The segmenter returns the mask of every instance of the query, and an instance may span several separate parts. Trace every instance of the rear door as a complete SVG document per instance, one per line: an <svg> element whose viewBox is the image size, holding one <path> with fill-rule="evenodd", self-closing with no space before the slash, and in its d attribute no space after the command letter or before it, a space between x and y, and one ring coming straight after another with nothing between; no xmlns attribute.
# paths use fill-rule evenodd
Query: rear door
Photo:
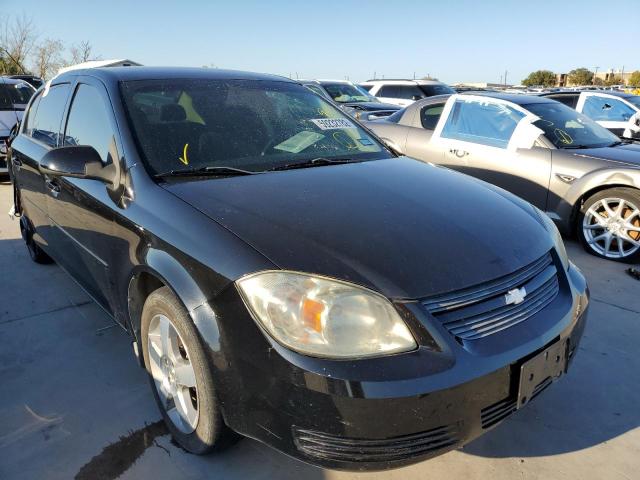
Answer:
<svg viewBox="0 0 640 480"><path fill-rule="evenodd" d="M53 230L48 215L47 193L52 186L48 180L40 172L39 167L42 157L52 149L58 147L60 140L60 131L63 114L69 95L70 87L68 83L56 84L43 90L33 100L22 125L20 134L12 141L12 172L20 193L20 203L24 213L35 229L33 240L58 261L63 253L56 250L53 240Z"/></svg>
<svg viewBox="0 0 640 480"><path fill-rule="evenodd" d="M66 252L62 265L101 306L111 313L113 286L111 282L110 269L112 253L117 247L118 240L113 237L113 226L114 210L117 200L104 182L98 180L63 177L50 178L56 189L48 191L48 209L51 220L56 229L56 247ZM72 99L64 123L63 145L88 145L94 147L100 155L104 165L120 161L118 152L121 151L118 132L111 105L105 88L98 80L88 77L81 77L74 86Z"/></svg>
<svg viewBox="0 0 640 480"><path fill-rule="evenodd" d="M617 135L621 137L629 126L629 120L640 110L622 98L612 95L595 92L582 92L577 103L576 110L582 113Z"/></svg>
<svg viewBox="0 0 640 480"><path fill-rule="evenodd" d="M443 165L473 176L503 188L521 197L544 210L546 206L551 166L551 153L549 149L537 144L537 139L543 132L531 123L539 119L518 105L501 99L487 97L466 95L453 95L448 99L432 138L432 142L443 151Z"/></svg>

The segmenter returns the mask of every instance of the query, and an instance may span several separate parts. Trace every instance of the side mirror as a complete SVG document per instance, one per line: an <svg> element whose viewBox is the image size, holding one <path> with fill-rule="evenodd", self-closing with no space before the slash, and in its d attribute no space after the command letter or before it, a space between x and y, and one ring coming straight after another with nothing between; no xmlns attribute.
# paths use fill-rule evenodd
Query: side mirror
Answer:
<svg viewBox="0 0 640 480"><path fill-rule="evenodd" d="M103 166L99 153L92 146L66 146L53 149L46 153L40 162L39 168L41 173L52 176L64 176L76 178L80 178L100 180L109 184L113 184L114 180L109 168Z"/></svg>

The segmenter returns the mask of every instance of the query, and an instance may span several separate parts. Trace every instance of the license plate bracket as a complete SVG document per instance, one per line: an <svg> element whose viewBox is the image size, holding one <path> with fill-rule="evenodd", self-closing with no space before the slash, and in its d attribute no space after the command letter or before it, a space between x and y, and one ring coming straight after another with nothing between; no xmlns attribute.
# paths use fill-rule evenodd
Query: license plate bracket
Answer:
<svg viewBox="0 0 640 480"><path fill-rule="evenodd" d="M517 404L518 409L525 405L532 397L536 393L536 388L547 382L552 382L558 379L564 372L566 368L566 341L558 341L521 365L518 391Z"/></svg>

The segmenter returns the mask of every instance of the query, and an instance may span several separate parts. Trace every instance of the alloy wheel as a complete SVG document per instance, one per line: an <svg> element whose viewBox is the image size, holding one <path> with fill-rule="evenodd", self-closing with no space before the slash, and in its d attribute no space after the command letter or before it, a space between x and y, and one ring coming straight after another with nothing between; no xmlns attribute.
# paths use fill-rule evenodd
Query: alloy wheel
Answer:
<svg viewBox="0 0 640 480"><path fill-rule="evenodd" d="M621 198L605 198L597 201L590 206L584 216L582 228L587 244L597 253L607 258L618 259L629 257L640 249L640 209L629 201Z"/></svg>
<svg viewBox="0 0 640 480"><path fill-rule="evenodd" d="M148 347L150 370L163 407L174 425L183 433L188 434L194 431L197 427L199 415L198 404L198 393L194 369L190 360L187 348L175 327L167 316L159 314L151 319L148 336Z"/></svg>

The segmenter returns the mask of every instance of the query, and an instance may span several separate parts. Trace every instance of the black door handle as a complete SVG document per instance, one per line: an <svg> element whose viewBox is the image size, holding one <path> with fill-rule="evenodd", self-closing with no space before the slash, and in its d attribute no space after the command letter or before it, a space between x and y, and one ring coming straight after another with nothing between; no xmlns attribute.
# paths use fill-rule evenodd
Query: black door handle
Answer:
<svg viewBox="0 0 640 480"><path fill-rule="evenodd" d="M46 180L45 182L46 186L54 197L57 197L61 190L59 185L55 182L51 180Z"/></svg>

